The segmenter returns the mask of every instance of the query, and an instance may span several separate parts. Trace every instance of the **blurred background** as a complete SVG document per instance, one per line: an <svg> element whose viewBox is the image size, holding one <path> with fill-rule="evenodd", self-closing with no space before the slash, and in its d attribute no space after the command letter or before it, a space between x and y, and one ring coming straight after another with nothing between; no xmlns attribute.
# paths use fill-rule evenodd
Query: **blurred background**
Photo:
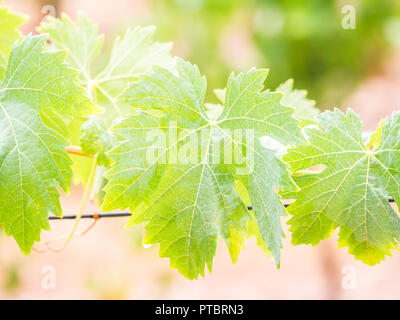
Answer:
<svg viewBox="0 0 400 320"><path fill-rule="evenodd" d="M295 80L295 87L308 90L310 96L321 110L337 107L351 107L359 113L367 130L373 130L381 119L400 109L400 1L394 0L194 0L3 0L6 5L31 17L22 30L26 33L33 32L47 14L59 16L64 11L74 19L81 10L99 24L100 31L106 34L107 45L126 28L139 25L157 25L157 40L174 42L173 53L196 63L208 78L209 88L223 88L231 71L247 71L250 67L269 68L270 72L266 85L273 90L290 77ZM400 254L394 251L394 257L374 267L365 266L347 254L346 249L336 249L336 239L324 241L315 248L290 245L290 234L286 231L280 271L276 269L272 260L264 254L253 241L249 241L234 267L222 242L219 247L212 275L198 281L188 281L170 268L167 259L159 259L157 247L143 248L142 243L142 227L123 229L126 219L101 220L84 238L75 238L62 253L33 253L28 257L23 257L14 241L0 232L0 298L53 299L62 298L139 299L326 299L400 298L400 279L397 275L400 267ZM71 195L62 197L64 213L76 213L82 191L80 185L73 187ZM42 234L45 241L70 232L72 222L52 222L53 231ZM88 213L99 209L93 204L85 209ZM81 227L83 231L91 221L83 221ZM209 102L215 100L209 89Z"/></svg>

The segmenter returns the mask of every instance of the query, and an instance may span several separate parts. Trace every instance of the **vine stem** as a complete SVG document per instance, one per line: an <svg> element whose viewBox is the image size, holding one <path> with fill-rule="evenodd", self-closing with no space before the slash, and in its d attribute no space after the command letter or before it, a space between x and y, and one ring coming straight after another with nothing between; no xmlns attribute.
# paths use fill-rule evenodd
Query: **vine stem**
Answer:
<svg viewBox="0 0 400 320"><path fill-rule="evenodd" d="M128 212L123 212L113 213L104 212L100 213L90 214L81 215L81 219L93 219L97 220L103 218L111 218L128 217L132 216L132 213ZM77 215L66 215L62 217L61 218L56 216L50 216L49 219L50 220L60 221L65 220L73 220L77 219ZM395 202L393 198L388 198L388 202L390 203L394 203ZM289 207L290 205L289 203L285 203L283 204L285 208ZM248 211L249 210L253 210L253 206L247 206Z"/></svg>
<svg viewBox="0 0 400 320"><path fill-rule="evenodd" d="M59 249L54 249L51 251L55 251L58 252L63 251L68 244L74 236L75 233L78 227L80 221L82 217L83 211L87 201L89 193L91 189L93 182L97 166L97 156L94 157L94 158L87 184L85 188L84 194L82 198L79 211L76 217L76 220L74 224L73 228L71 232L66 239L63 244Z"/></svg>
<svg viewBox="0 0 400 320"><path fill-rule="evenodd" d="M91 155L90 155L83 153L82 148L77 146L70 146L66 147L66 152L70 154L76 155L93 159L94 157Z"/></svg>

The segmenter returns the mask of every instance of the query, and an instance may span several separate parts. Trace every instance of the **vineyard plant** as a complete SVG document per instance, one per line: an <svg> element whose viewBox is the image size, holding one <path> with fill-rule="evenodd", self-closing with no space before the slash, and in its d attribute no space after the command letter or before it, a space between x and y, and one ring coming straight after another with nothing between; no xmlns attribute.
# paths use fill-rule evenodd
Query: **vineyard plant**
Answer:
<svg viewBox="0 0 400 320"><path fill-rule="evenodd" d="M371 266L380 263L397 248L400 237L400 220L394 207L400 200L400 112L382 121L374 133L366 133L358 115L350 109L346 112L336 109L320 113L304 91L295 89L293 80L288 80L277 88L268 88L268 70L255 68L243 73L231 73L224 88L207 88L207 79L196 65L170 54L172 43L159 43L154 38L155 27L138 27L126 30L108 51L103 45L104 39L95 23L81 13L75 22L64 14L61 18L48 18L37 28L37 34L22 35L19 29L27 18L0 6L0 222L6 234L13 237L24 254L28 255L41 240L41 231L50 229L49 217L63 217L59 193L68 193L72 183L83 183L85 187L74 227L56 251L63 250L74 235L89 198L95 198L104 213L131 212L128 226L140 224L145 228L144 244L158 244L160 257L170 259L170 265L190 280L211 272L219 240L223 240L234 264L248 238L254 237L279 268L283 233L280 217L288 215L292 245L307 244L314 246L338 231L338 246L348 248L349 254ZM211 91L215 93L214 101L205 102Z"/></svg>

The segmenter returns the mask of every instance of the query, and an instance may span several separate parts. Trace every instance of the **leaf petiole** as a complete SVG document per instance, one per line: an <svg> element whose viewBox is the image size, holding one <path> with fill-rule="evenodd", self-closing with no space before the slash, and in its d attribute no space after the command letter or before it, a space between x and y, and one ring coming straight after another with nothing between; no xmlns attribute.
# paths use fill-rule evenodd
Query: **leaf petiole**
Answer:
<svg viewBox="0 0 400 320"><path fill-rule="evenodd" d="M69 146L65 148L67 153L75 155L89 158L93 159L93 156L88 154L83 153L82 148L77 146Z"/></svg>
<svg viewBox="0 0 400 320"><path fill-rule="evenodd" d="M93 160L92 168L91 169L87 184L85 188L84 194L81 201L80 207L75 223L71 232L66 239L62 246L58 249L52 249L52 251L59 252L64 250L72 238L73 238L78 226L82 216L84 208L86 204L91 187L94 179L97 166L97 155L96 155Z"/></svg>

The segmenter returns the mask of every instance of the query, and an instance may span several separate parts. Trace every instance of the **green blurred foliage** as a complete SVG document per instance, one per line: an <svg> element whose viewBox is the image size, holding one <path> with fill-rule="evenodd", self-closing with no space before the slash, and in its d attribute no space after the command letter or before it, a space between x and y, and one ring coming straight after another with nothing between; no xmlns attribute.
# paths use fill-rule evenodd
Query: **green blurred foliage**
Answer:
<svg viewBox="0 0 400 320"><path fill-rule="evenodd" d="M102 270L101 274L100 272L96 273L88 274L86 278L87 280L86 286L94 295L96 299L107 300L122 300L127 299L127 295L129 290L130 283L122 277L117 273Z"/></svg>
<svg viewBox="0 0 400 320"><path fill-rule="evenodd" d="M22 281L20 275L20 269L18 264L14 262L10 263L4 263L3 259L0 259L0 272L2 275L2 280L0 284L0 291L1 289L10 294L14 293L21 287ZM4 237L5 237L4 226L0 224L0 242L2 242Z"/></svg>
<svg viewBox="0 0 400 320"><path fill-rule="evenodd" d="M318 99L319 105L331 106L340 103L357 85L365 76L379 68L380 64L396 45L400 46L400 0L348 0L344 1L326 0L163 0L150 0L153 17L151 22L157 25L162 41L171 40L175 42L175 52L196 63L209 79L209 87L224 87L226 79L230 71L243 71L247 66L241 59L247 56L236 53L247 49L240 46L249 46L256 53L247 57L249 66L266 67L271 69L267 85L272 89L289 78L294 78L298 87L308 89L312 98ZM351 4L356 8L356 29L344 29L341 22L346 15L342 11L343 6ZM226 45L230 40L235 41L235 35L238 37L236 47ZM250 39L249 43L240 39L244 35ZM234 59L226 59L228 53Z"/></svg>
<svg viewBox="0 0 400 320"><path fill-rule="evenodd" d="M224 88L229 74L232 70L231 66L224 60L220 53L220 46L224 31L228 23L232 23L236 14L246 15L250 6L239 0L222 0L218 1L208 0L151 0L154 14L153 24L157 25L159 34L162 41L168 39L174 42L174 53L182 56L199 66L203 74L207 75L209 88ZM213 92L207 92L211 95ZM250 26L242 26L247 28ZM213 102L217 102L215 98Z"/></svg>
<svg viewBox="0 0 400 320"><path fill-rule="evenodd" d="M13 293L20 288L21 284L21 281L19 268L17 265L13 264L14 265L9 266L5 272L5 277L4 290L9 293Z"/></svg>

